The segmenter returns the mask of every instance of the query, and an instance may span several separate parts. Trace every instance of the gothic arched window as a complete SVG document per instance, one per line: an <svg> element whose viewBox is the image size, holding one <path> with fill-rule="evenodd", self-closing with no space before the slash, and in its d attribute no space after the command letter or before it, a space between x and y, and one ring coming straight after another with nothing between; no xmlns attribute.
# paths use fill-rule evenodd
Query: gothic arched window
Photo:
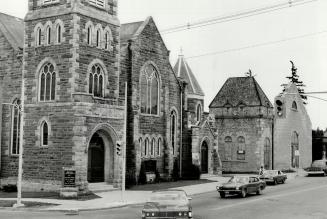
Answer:
<svg viewBox="0 0 327 219"><path fill-rule="evenodd" d="M152 156L152 158L155 154L155 139L153 138L151 143L150 156Z"/></svg>
<svg viewBox="0 0 327 219"><path fill-rule="evenodd" d="M110 46L110 37L111 35L109 31L106 32L104 38L105 36L105 49L108 50L109 50Z"/></svg>
<svg viewBox="0 0 327 219"><path fill-rule="evenodd" d="M40 101L50 101L55 99L55 95L56 77L56 73L54 67L54 65L50 63L46 63L42 68L40 74L40 98L39 96Z"/></svg>
<svg viewBox="0 0 327 219"><path fill-rule="evenodd" d="M56 43L60 44L62 40L62 28L60 24L57 24L56 29L56 34L57 40L56 38Z"/></svg>
<svg viewBox="0 0 327 219"><path fill-rule="evenodd" d="M161 156L161 143L162 145L161 140L162 142L161 138L159 138L157 143L157 147L156 154L157 156Z"/></svg>
<svg viewBox="0 0 327 219"><path fill-rule="evenodd" d="M239 136L237 140L238 144L237 155L237 159L240 160L245 160L245 155L246 151L245 144L245 138L243 136Z"/></svg>
<svg viewBox="0 0 327 219"><path fill-rule="evenodd" d="M94 64L96 65L93 65L90 72L89 73L89 93L92 94L97 97L102 97L104 96L103 92L104 80L104 75L102 67L98 64Z"/></svg>
<svg viewBox="0 0 327 219"><path fill-rule="evenodd" d="M92 28L90 25L87 29L87 43L88 45L92 45Z"/></svg>
<svg viewBox="0 0 327 219"><path fill-rule="evenodd" d="M13 102L12 113L12 121L11 140L11 154L16 155L20 154L19 153L20 135L20 117L21 115L20 111L20 107L21 103L19 99L17 99Z"/></svg>
<svg viewBox="0 0 327 219"><path fill-rule="evenodd" d="M46 121L44 121L41 126L41 146L48 146L48 141L49 129L48 125Z"/></svg>
<svg viewBox="0 0 327 219"><path fill-rule="evenodd" d="M51 27L49 26L47 26L46 31L46 44L49 45L51 44Z"/></svg>
<svg viewBox="0 0 327 219"><path fill-rule="evenodd" d="M96 47L100 47L101 45L101 33L99 29L96 31Z"/></svg>
<svg viewBox="0 0 327 219"><path fill-rule="evenodd" d="M105 1L103 0L89 0L89 3L92 5L103 8L105 7Z"/></svg>
<svg viewBox="0 0 327 219"><path fill-rule="evenodd" d="M177 119L176 112L174 111L172 111L170 115L170 138L171 146L173 154L174 156L176 148L177 131Z"/></svg>
<svg viewBox="0 0 327 219"><path fill-rule="evenodd" d="M201 105L200 103L197 107L196 111L196 115L197 121L200 121L202 116L202 112Z"/></svg>
<svg viewBox="0 0 327 219"><path fill-rule="evenodd" d="M144 144L144 155L146 158L149 154L149 140L150 139L146 138Z"/></svg>
<svg viewBox="0 0 327 219"><path fill-rule="evenodd" d="M35 39L36 41L36 46L41 46L42 42L42 31L41 27L38 27L36 31L36 35Z"/></svg>
<svg viewBox="0 0 327 219"><path fill-rule="evenodd" d="M149 64L148 64L141 73L141 113L148 114L157 115L159 111L159 77L158 73L156 69L153 65Z"/></svg>
<svg viewBox="0 0 327 219"><path fill-rule="evenodd" d="M297 110L297 105L295 101L293 101L292 104L292 108L293 110Z"/></svg>
<svg viewBox="0 0 327 219"><path fill-rule="evenodd" d="M225 144L224 151L225 160L231 160L232 158L232 150L233 152L232 145L233 147L232 142L232 138L230 136L226 136L224 140Z"/></svg>

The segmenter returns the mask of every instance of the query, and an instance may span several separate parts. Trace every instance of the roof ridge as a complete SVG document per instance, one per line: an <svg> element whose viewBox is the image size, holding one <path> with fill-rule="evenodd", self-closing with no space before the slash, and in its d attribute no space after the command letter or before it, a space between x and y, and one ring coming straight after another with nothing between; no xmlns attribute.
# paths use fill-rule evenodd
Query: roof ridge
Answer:
<svg viewBox="0 0 327 219"><path fill-rule="evenodd" d="M24 21L24 19L22 18L17 17L6 13L0 12L0 14L10 17L18 19L22 21Z"/></svg>

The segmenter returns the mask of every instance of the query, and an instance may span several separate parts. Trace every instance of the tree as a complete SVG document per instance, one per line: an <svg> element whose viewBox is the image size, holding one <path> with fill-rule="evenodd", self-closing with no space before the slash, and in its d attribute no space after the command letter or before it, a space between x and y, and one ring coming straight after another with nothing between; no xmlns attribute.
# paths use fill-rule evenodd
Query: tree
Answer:
<svg viewBox="0 0 327 219"><path fill-rule="evenodd" d="M299 79L299 75L297 73L297 69L294 64L293 61L290 61L292 65L291 72L291 76L287 76L286 78L290 80L293 84L295 84L302 99L303 103L303 104L307 104L306 99L307 101L307 97L304 93L304 91L303 87L305 87L302 80L301 82ZM285 88L282 90L285 91Z"/></svg>

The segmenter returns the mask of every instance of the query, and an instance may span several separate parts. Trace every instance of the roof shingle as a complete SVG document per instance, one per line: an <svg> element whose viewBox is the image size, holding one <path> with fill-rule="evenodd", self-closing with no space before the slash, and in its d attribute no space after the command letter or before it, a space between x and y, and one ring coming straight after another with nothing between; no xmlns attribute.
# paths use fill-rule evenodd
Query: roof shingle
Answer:
<svg viewBox="0 0 327 219"><path fill-rule="evenodd" d="M6 14L0 13L0 30L4 35L12 47L16 50L23 48L24 38L24 23L23 19L11 16Z"/></svg>
<svg viewBox="0 0 327 219"><path fill-rule="evenodd" d="M260 106L273 107L271 103L257 82L253 77L232 77L227 80L209 106L209 108L213 108L224 107L227 105L234 107L239 105L254 106Z"/></svg>

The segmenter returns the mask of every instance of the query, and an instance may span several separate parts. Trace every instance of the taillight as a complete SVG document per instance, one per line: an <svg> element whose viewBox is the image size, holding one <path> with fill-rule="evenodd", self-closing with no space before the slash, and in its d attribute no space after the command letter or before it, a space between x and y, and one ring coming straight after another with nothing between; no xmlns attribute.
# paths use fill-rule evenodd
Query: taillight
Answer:
<svg viewBox="0 0 327 219"><path fill-rule="evenodd" d="M188 217L191 218L192 218L192 211L189 211L188 213Z"/></svg>

